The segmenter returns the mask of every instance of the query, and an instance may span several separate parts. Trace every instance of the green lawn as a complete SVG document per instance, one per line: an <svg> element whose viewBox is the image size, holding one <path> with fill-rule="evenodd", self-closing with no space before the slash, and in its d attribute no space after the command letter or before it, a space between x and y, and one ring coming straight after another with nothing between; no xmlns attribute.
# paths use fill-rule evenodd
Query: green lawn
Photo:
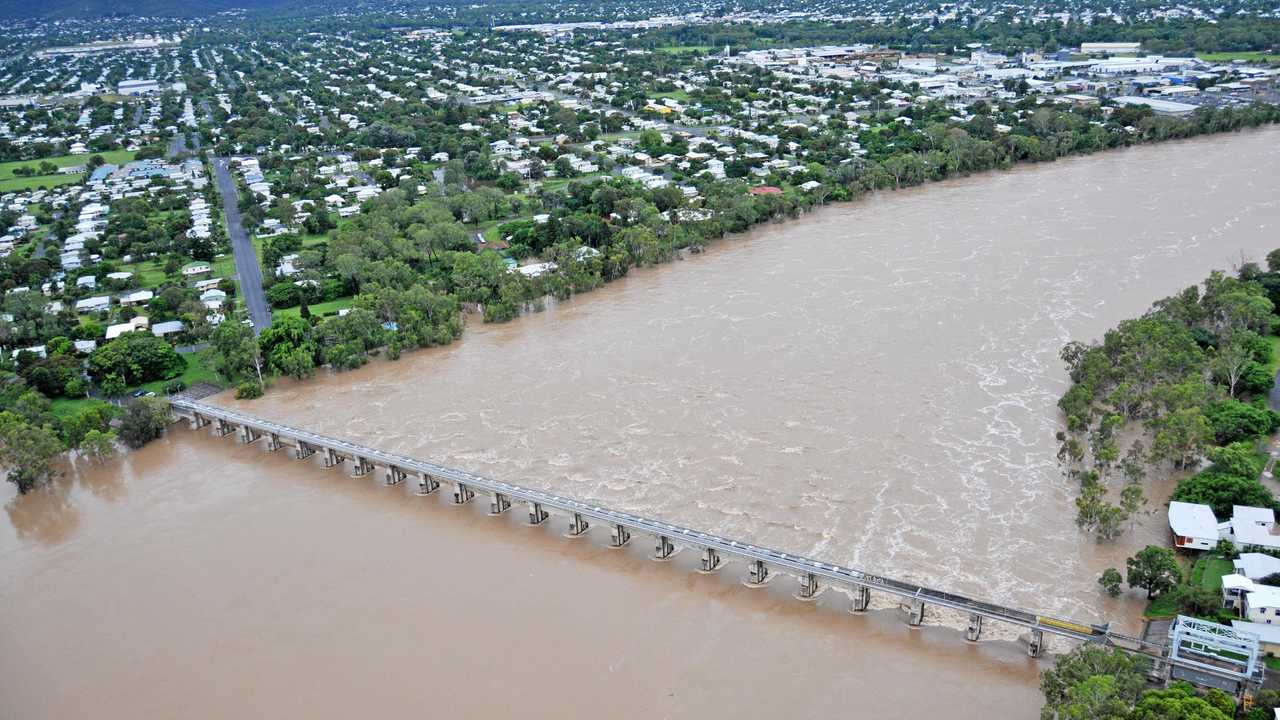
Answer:
<svg viewBox="0 0 1280 720"><path fill-rule="evenodd" d="M327 302L309 305L309 309L313 317L322 317L328 314L335 314L340 310L352 307L353 303L353 297L343 297ZM272 311L275 316L300 317L300 307L296 307L282 309Z"/></svg>
<svg viewBox="0 0 1280 720"><path fill-rule="evenodd" d="M1162 594L1149 601L1148 605L1144 612L1144 616L1148 618L1165 618L1172 617L1178 614L1178 607L1174 592L1170 591Z"/></svg>
<svg viewBox="0 0 1280 720"><path fill-rule="evenodd" d="M1265 656L1263 659L1266 666L1270 670L1276 671L1280 670L1280 658L1272 656Z"/></svg>
<svg viewBox="0 0 1280 720"><path fill-rule="evenodd" d="M654 48L655 52L669 54L684 54L698 52L707 53L713 50L713 46L701 45L690 45L688 46L669 46Z"/></svg>
<svg viewBox="0 0 1280 720"><path fill-rule="evenodd" d="M1248 62L1263 63L1280 63L1280 55L1270 54L1260 51L1243 51L1239 52L1197 53L1197 57L1208 62L1226 63L1238 59Z"/></svg>
<svg viewBox="0 0 1280 720"><path fill-rule="evenodd" d="M0 193L17 192L42 188L48 189L60 186L79 183L84 178L84 174L73 174L69 175L60 174L28 177L13 177L0 180Z"/></svg>
<svg viewBox="0 0 1280 720"><path fill-rule="evenodd" d="M1197 583L1205 588L1216 591L1221 589L1223 575L1234 573L1234 566L1232 561L1216 556L1206 555L1200 557L1195 563L1192 570L1191 579L1192 584Z"/></svg>
<svg viewBox="0 0 1280 720"><path fill-rule="evenodd" d="M653 98L669 98L681 103L687 103L691 100L689 95L686 91L679 89L669 91L653 93Z"/></svg>

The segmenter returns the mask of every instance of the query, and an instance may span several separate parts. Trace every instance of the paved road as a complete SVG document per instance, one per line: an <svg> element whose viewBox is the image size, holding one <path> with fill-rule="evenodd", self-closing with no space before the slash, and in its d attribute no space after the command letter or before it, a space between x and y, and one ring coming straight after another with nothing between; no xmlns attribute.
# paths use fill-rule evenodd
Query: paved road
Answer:
<svg viewBox="0 0 1280 720"><path fill-rule="evenodd" d="M260 264L252 242L244 228L238 207L238 197L235 184L228 168L226 159L220 157L212 159L217 184L223 203L228 234L232 245L242 298L248 310L255 332L259 333L271 323L271 312L263 290Z"/></svg>

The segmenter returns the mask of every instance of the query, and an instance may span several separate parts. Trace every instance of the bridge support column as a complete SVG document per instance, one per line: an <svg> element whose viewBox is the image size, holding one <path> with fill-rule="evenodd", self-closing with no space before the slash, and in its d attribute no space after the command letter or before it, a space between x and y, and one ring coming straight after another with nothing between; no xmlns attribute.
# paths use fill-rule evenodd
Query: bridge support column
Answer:
<svg viewBox="0 0 1280 720"><path fill-rule="evenodd" d="M544 509L540 503L532 502L529 505L529 521L530 525L539 525L548 519L549 513Z"/></svg>
<svg viewBox="0 0 1280 720"><path fill-rule="evenodd" d="M749 586L758 586L763 585L768 581L769 575L769 569L763 560L754 560L750 562L747 578L744 579L744 583Z"/></svg>
<svg viewBox="0 0 1280 720"><path fill-rule="evenodd" d="M387 468L385 476L385 481L387 485L395 485L399 484L405 480L407 475L404 471L397 467L391 466Z"/></svg>
<svg viewBox="0 0 1280 720"><path fill-rule="evenodd" d="M248 445L253 443L260 439L261 435L249 425L242 425L240 429L240 441L244 444Z"/></svg>
<svg viewBox="0 0 1280 720"><path fill-rule="evenodd" d="M214 426L214 434L219 437L224 437L234 431L234 426L220 418L216 418Z"/></svg>
<svg viewBox="0 0 1280 720"><path fill-rule="evenodd" d="M370 473L375 469L374 465L364 458L357 457L353 457L351 472L351 477L362 477ZM334 452L334 458L339 457ZM325 461L328 462L328 456ZM333 451L326 451L327 453Z"/></svg>
<svg viewBox="0 0 1280 720"><path fill-rule="evenodd" d="M440 486L438 481L428 474L424 473L420 473L419 478L418 490L417 494L421 496L428 495L438 490Z"/></svg>
<svg viewBox="0 0 1280 720"><path fill-rule="evenodd" d="M659 535L657 539L654 556L654 560L664 560L668 559L673 555L675 548L667 536Z"/></svg>
<svg viewBox="0 0 1280 720"><path fill-rule="evenodd" d="M315 454L315 449L304 442L298 441L294 454L296 459L303 460L308 458Z"/></svg>
<svg viewBox="0 0 1280 720"><path fill-rule="evenodd" d="M869 607L871 594L869 588L864 586L858 586L854 588L852 602L851 612L858 613L865 612Z"/></svg>
<svg viewBox="0 0 1280 720"><path fill-rule="evenodd" d="M194 430L198 430L209 424L208 419L198 413L193 412L190 421L190 429Z"/></svg>
<svg viewBox="0 0 1280 720"><path fill-rule="evenodd" d="M507 511L511 506L510 500L506 495L499 493L494 493L491 500L490 507L490 514L495 515L499 515Z"/></svg>
<svg viewBox="0 0 1280 720"><path fill-rule="evenodd" d="M923 622L925 614L925 603L921 600L917 599L911 601L908 611L908 625L911 627L919 627Z"/></svg>
<svg viewBox="0 0 1280 720"><path fill-rule="evenodd" d="M457 483L454 488L453 499L454 504L461 505L468 503L474 498L474 490L461 483Z"/></svg>
<svg viewBox="0 0 1280 720"><path fill-rule="evenodd" d="M580 513L573 513L570 523L568 534L575 537L580 536L589 530L589 523Z"/></svg>
<svg viewBox="0 0 1280 720"><path fill-rule="evenodd" d="M717 551L713 548L708 547L704 549L701 561L701 570L708 573L716 571L721 566L721 559Z"/></svg>
<svg viewBox="0 0 1280 720"><path fill-rule="evenodd" d="M631 535L629 529L623 525L619 524L615 524L611 533L611 546L617 548L621 548L627 545L631 539Z"/></svg>
<svg viewBox="0 0 1280 720"><path fill-rule="evenodd" d="M323 455L323 464L325 468L331 468L335 467L343 462L344 458L331 448L325 448Z"/></svg>
<svg viewBox="0 0 1280 720"><path fill-rule="evenodd" d="M1028 648L1027 652L1030 657L1040 657L1044 650L1046 643L1042 630L1031 630L1028 642Z"/></svg>
<svg viewBox="0 0 1280 720"><path fill-rule="evenodd" d="M983 616L972 613L969 616L968 625L966 631L966 639L971 642L975 642L980 638L983 621Z"/></svg>
<svg viewBox="0 0 1280 720"><path fill-rule="evenodd" d="M818 583L816 575L812 573L806 573L799 579L799 587L797 593L798 599L807 600L813 599L817 594L818 590Z"/></svg>
<svg viewBox="0 0 1280 720"><path fill-rule="evenodd" d="M274 433L269 433L267 436L267 441L266 446L269 452L273 452L278 451L282 446L279 435Z"/></svg>

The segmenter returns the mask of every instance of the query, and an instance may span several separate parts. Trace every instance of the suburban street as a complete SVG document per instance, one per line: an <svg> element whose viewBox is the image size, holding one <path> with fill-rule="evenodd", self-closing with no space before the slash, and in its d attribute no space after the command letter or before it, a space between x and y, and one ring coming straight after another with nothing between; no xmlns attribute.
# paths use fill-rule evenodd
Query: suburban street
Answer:
<svg viewBox="0 0 1280 720"><path fill-rule="evenodd" d="M233 250L241 294L256 334L271 324L271 313L263 290L260 264L252 242L243 226L238 206L238 197L234 181L227 166L225 157L212 158L218 189L222 199L228 234Z"/></svg>

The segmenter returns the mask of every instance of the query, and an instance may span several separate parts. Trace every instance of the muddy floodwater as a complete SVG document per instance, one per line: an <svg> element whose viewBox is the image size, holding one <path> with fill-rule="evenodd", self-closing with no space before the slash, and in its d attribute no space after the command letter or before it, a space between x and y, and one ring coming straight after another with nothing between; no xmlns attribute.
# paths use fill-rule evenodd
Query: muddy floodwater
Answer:
<svg viewBox="0 0 1280 720"><path fill-rule="evenodd" d="M1070 338L1088 339L1208 273L1280 247L1280 130L1267 130L1129 150L881 195L767 227L503 326L470 325L461 343L277 388L251 404L215 398L274 420L673 522L986 599L1089 621L1111 619L1131 630L1140 598L1101 598L1095 577L1145 543L1164 539L1161 504L1114 545L1099 546L1073 528L1073 492L1055 464L1056 400L1066 386L1057 351ZM647 540L620 551L606 549L600 528L588 539L564 540L563 527L523 528L520 513L489 519L480 502L461 510L393 488L177 427L164 440L105 466L78 463L51 490L5 500L0 541L0 716L35 718L406 715L457 716L753 717L783 713L801 717L1037 717L1037 665L1011 642L966 643L947 626L909 631L894 610L850 616L845 598L829 591L813 604L793 600L790 577L757 591L739 586L740 564L703 576L690 552L664 564L644 559ZM989 625L991 637L1017 636Z"/></svg>

